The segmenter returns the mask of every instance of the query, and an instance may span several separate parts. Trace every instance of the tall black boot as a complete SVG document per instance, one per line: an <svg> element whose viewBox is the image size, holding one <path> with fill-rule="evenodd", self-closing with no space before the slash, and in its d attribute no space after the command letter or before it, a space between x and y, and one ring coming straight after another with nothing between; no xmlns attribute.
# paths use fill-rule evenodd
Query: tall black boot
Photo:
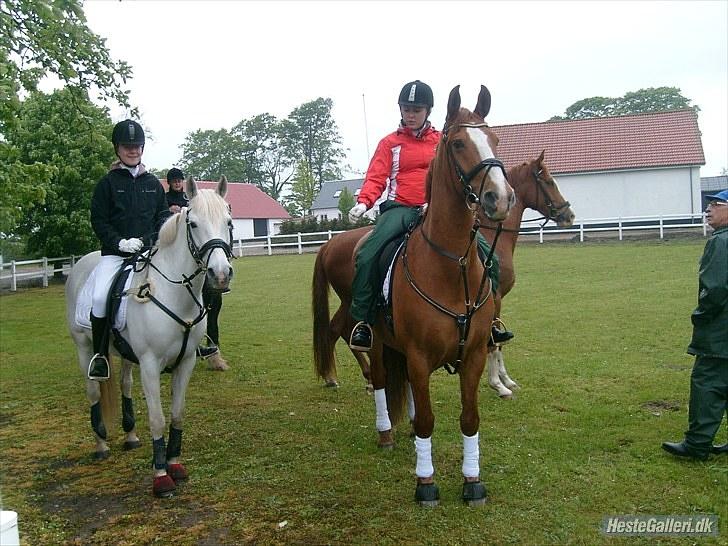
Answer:
<svg viewBox="0 0 728 546"><path fill-rule="evenodd" d="M108 352L108 321L106 317L95 317L92 313L90 317L92 328L92 337L94 354L89 364L88 371L88 378L92 380L105 381L109 379L110 375L109 363L107 358Z"/></svg>
<svg viewBox="0 0 728 546"><path fill-rule="evenodd" d="M501 345L506 343L511 340L514 336L513 332L506 329L503 323L500 318L496 318L493 322L491 330L491 339L493 344L497 345Z"/></svg>

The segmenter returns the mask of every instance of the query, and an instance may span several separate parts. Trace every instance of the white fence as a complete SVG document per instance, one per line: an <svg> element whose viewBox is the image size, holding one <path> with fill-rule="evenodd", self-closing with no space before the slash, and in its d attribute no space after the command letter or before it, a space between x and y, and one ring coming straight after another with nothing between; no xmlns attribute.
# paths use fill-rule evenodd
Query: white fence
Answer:
<svg viewBox="0 0 728 546"><path fill-rule="evenodd" d="M522 237L538 239L539 244L549 240L562 240L567 239L584 241L589 233L602 237L613 237L615 233L621 242L626 232L639 232L644 235L657 231L660 239L664 239L666 231L675 230L700 232L704 238L708 234L704 214L676 215L591 219L581 220L569 228L560 228L551 222L545 226L523 223L519 232ZM287 235L275 235L233 240L233 251L236 256L265 255L314 252L323 244L342 231L327 231L312 233L299 233ZM18 280L41 279L42 287L47 287L49 278L57 274L66 275L78 257L48 258L4 263L0 255L0 288L16 291Z"/></svg>

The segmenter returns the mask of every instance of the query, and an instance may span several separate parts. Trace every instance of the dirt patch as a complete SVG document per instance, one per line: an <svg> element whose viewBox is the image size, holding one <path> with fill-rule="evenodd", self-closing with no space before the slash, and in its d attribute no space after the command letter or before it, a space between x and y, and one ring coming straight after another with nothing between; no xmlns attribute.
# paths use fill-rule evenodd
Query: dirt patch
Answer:
<svg viewBox="0 0 728 546"><path fill-rule="evenodd" d="M666 411L680 411L682 408L682 403L678 401L673 401L658 400L654 401L649 401L641 404L641 408L655 415L659 416Z"/></svg>

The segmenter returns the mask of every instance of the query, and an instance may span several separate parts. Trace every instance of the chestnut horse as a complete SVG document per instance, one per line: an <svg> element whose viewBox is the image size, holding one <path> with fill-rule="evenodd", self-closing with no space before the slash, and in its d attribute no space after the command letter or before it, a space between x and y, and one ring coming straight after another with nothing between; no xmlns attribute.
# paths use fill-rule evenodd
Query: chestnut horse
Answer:
<svg viewBox="0 0 728 546"><path fill-rule="evenodd" d="M393 408L404 406L405 381L409 381L413 393L417 483L415 497L421 505L437 505L439 493L434 481L431 446L434 418L429 391L430 375L444 364L459 375L461 402L460 426L463 437L463 499L470 504L483 504L487 492L480 481L478 391L487 353L487 347L495 304L487 272L478 256L474 239L478 210L494 221L504 221L516 197L508 184L502 164L495 156L497 137L484 121L490 107L490 93L482 86L474 112L461 108L459 85L449 95L445 128L428 172L429 206L425 219L408 236L392 270L392 310L394 329L390 330L381 315L374 326L375 344L371 361L379 434L392 436L386 399L377 394L386 392ZM328 283L316 266L313 283L314 353L329 354ZM316 359L316 371L320 377L329 377L328 359ZM387 355L382 360L373 356Z"/></svg>
<svg viewBox="0 0 728 546"><path fill-rule="evenodd" d="M507 295L515 284L514 253L524 212L527 207L537 211L544 216L535 220L552 220L562 227L568 227L573 224L574 215L569 204L562 195L544 160L543 151L539 157L523 163L508 170L507 177L517 196L516 203L503 223L501 233L495 245L500 264L499 286L496 299L496 316L500 316L501 299ZM319 249L316 262L317 275L327 278L342 302L330 322L328 346L332 354L317 354L316 358L329 359L329 364L323 367L328 368L328 375L324 378L327 386L338 386L333 350L333 346L339 337L347 343L354 323L349 314L351 298L350 289L354 272L350 257L356 245L363 236L370 231L372 227L364 227L338 234ZM501 347L496 347L488 354L489 385L504 399L509 398L517 384L509 377L505 368ZM352 351L367 382L367 391L373 391L369 361L363 352ZM481 232L492 246L497 224L481 215Z"/></svg>
<svg viewBox="0 0 728 546"><path fill-rule="evenodd" d="M544 151L537 158L508 169L508 179L516 194L517 200L505 221L499 224L488 219L485 215L481 215L481 232L491 245L496 239L496 250L500 263L499 287L496 299L496 316L501 317L501 301L510 291L515 283L514 253L524 212L527 207L539 212L544 216L533 220L553 221L560 227L570 227L575 217L569 202L563 197L555 180L544 162ZM493 346L489 349L488 360L488 380L490 387L497 391L500 397L508 399L512 396L512 389L518 387L517 383L511 379L506 371L501 346ZM495 237L497 226L501 225L501 233Z"/></svg>

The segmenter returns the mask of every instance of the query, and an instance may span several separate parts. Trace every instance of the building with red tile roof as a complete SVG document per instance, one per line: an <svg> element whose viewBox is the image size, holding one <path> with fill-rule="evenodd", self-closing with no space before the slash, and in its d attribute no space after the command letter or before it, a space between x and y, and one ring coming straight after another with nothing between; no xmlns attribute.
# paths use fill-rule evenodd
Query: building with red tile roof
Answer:
<svg viewBox="0 0 728 546"><path fill-rule="evenodd" d="M497 154L507 168L536 157L544 150L546 163L552 174L557 175L562 194L572 203L577 220L582 219L683 214L696 214L702 210L700 195L700 168L705 162L697 116L692 109L632 115L509 125L493 127L500 140Z"/></svg>
<svg viewBox="0 0 728 546"><path fill-rule="evenodd" d="M226 200L231 206L234 228L234 239L244 239L259 236L279 234L281 222L291 217L283 206L252 183L228 182ZM217 182L209 181L196 181L199 189L213 189L217 188Z"/></svg>

